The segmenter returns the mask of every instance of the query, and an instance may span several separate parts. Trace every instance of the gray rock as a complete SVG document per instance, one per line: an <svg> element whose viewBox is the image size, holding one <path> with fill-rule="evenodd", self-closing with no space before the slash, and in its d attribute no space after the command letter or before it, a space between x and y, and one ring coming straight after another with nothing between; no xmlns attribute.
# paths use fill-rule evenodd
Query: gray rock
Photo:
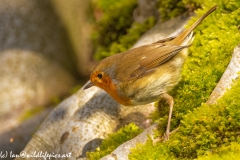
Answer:
<svg viewBox="0 0 240 160"><path fill-rule="evenodd" d="M2 0L0 7L0 17L1 21L0 30L0 53L6 50L11 49L17 49L27 51L33 51L34 54L40 54L45 56L46 58L58 63L62 66L70 71L73 71L75 67L73 54L68 37L67 33L63 25L58 16L54 11L52 4L47 0L38 0L34 1L28 0Z"/></svg>
<svg viewBox="0 0 240 160"><path fill-rule="evenodd" d="M0 91L0 117L19 109L23 110L27 109L30 105L35 107L43 105L49 103L49 99L65 92L69 90L69 87L73 84L74 80L72 76L62 67L58 63L53 63L42 55L35 53L32 51L27 51L16 49L8 49L0 53Z"/></svg>
<svg viewBox="0 0 240 160"><path fill-rule="evenodd" d="M128 155L131 153L131 149L136 147L137 144L142 143L146 143L146 142L149 138L154 139L154 132L157 128L157 124L153 124L145 130L140 134L134 138L122 144L118 147L110 154L100 159L103 160L126 160L128 159Z"/></svg>
<svg viewBox="0 0 240 160"><path fill-rule="evenodd" d="M81 159L85 157L86 151L92 150L97 147L101 141L101 139L105 138L108 134L113 133L116 129L118 125L119 106L116 101L111 98L105 91L101 90L96 87L92 87L86 91L80 90L57 106L45 120L41 125L23 151L30 154L36 151L37 153L42 151L43 152L60 154L62 155L71 153L71 159Z"/></svg>
<svg viewBox="0 0 240 160"><path fill-rule="evenodd" d="M49 0L2 0L0 7L0 88L0 124L2 124L0 131L0 151L12 151L16 153L21 151L30 138L32 133L48 113L43 111L35 120L27 121L20 120L23 115L28 111L35 108L49 104L54 97L68 93L70 88L75 82L74 74L76 73L74 58L67 34L59 18L55 12Z"/></svg>
<svg viewBox="0 0 240 160"><path fill-rule="evenodd" d="M68 1L64 0L51 0L52 3L61 20L61 21L65 27L70 39L73 50L75 54L77 65L77 69L80 74L85 76L87 75L88 76L92 68L93 64L91 60L92 56L92 44L91 39L92 33L91 35L92 27L92 19L93 15L91 15L91 9L90 4L91 2L87 0L72 0Z"/></svg>
<svg viewBox="0 0 240 160"><path fill-rule="evenodd" d="M240 66L240 44L234 49L233 53L232 58L220 80L217 85L214 89L209 98L207 102L205 103L211 104L215 104L217 103L217 99L221 98L226 91L231 88L232 82L237 79L239 78Z"/></svg>

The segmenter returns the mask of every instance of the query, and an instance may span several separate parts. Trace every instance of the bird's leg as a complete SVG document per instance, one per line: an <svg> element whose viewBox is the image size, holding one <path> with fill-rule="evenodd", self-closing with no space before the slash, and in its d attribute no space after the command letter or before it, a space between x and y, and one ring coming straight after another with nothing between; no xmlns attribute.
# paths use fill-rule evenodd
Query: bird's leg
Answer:
<svg viewBox="0 0 240 160"><path fill-rule="evenodd" d="M170 95L166 93L165 93L161 95L162 99L163 97L169 105L170 109L169 108L169 113L168 122L165 135L164 137L164 141L168 140L169 139L170 131L170 125L172 114L173 107L174 103L173 97Z"/></svg>

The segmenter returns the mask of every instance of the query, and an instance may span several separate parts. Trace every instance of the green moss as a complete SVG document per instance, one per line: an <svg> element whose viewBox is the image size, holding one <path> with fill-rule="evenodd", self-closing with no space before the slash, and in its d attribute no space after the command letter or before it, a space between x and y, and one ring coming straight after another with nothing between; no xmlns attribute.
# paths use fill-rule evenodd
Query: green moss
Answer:
<svg viewBox="0 0 240 160"><path fill-rule="evenodd" d="M240 99L239 93L240 87L240 81L239 79L233 87L219 100L217 105L210 105L203 104L192 112L188 114L186 114L181 122L181 126L177 134L172 135L173 140L169 141L168 146L177 157L182 157L195 158L199 155L205 155L209 150L216 149L222 146L228 146L232 142L240 142L240 133L239 135L240 127L240 109L239 111Z"/></svg>
<svg viewBox="0 0 240 160"><path fill-rule="evenodd" d="M100 10L102 15L100 19L97 21L95 26L93 35L92 36L96 52L95 53L97 59L101 59L105 57L106 56L101 56L101 52L106 51L108 51L109 48L113 42L118 42L118 40L121 36L127 34L126 30L130 27L133 22L133 16L132 18L133 11L136 7L137 5L137 1L135 0L121 0L117 1L109 0L111 1L105 0L96 1L96 2L95 6L94 4L96 10Z"/></svg>
<svg viewBox="0 0 240 160"><path fill-rule="evenodd" d="M123 52L127 50L132 47L132 46L139 38L145 31L153 27L155 23L155 19L153 17L149 17L144 23L140 23L134 22L131 27L132 28L128 29L126 34L121 36L117 41L113 41L108 47L99 46L95 54L96 59L102 59L115 54L118 53Z"/></svg>
<svg viewBox="0 0 240 160"><path fill-rule="evenodd" d="M123 143L133 138L138 135L141 131L135 124L131 123L130 124L125 126L119 130L117 132L110 135L109 136L109 137L103 140L101 146L98 148L97 148L95 152L89 152L87 153L87 157L91 160L97 160L106 155L110 153L116 148Z"/></svg>
<svg viewBox="0 0 240 160"><path fill-rule="evenodd" d="M143 23L134 22L133 17L133 12L137 5L137 0L127 0L113 1L101 0L97 2L96 6L102 10L102 18L96 23L95 27L95 31L92 36L95 45L95 57L98 61L114 54L125 51L131 47L143 33L155 25L155 20L152 16Z"/></svg>
<svg viewBox="0 0 240 160"><path fill-rule="evenodd" d="M239 31L237 26L240 20L238 15L240 14L240 9L231 12L227 11L219 6L217 10L204 20L202 24L195 29L195 38L192 45L189 49L189 57L186 62L183 68L182 76L182 80L179 84L171 93L174 98L175 102L173 119L172 124L174 128L179 125L180 121L183 117L186 114L194 108L199 107L202 103L206 102L209 96L221 77L231 58L234 47L238 45L240 37ZM165 127L169 108L167 105L163 109L160 115L160 124ZM206 12L210 7L204 7L204 10L198 10L197 13L199 16ZM190 21L191 24L198 18L196 17ZM213 3L207 5L212 7L216 3L212 2ZM232 38L225 38L230 37Z"/></svg>
<svg viewBox="0 0 240 160"><path fill-rule="evenodd" d="M129 159L134 160L159 160L174 160L175 158L173 154L171 154L167 147L162 144L159 143L153 144L154 143L150 140L148 140L145 145L141 144L137 144L137 146L136 148L131 150L133 154L131 154L129 155Z"/></svg>
<svg viewBox="0 0 240 160"><path fill-rule="evenodd" d="M239 160L240 152L240 144L234 142L232 143L231 144L231 145L218 148L207 153L207 155L199 157L198 160Z"/></svg>
<svg viewBox="0 0 240 160"><path fill-rule="evenodd" d="M240 127L240 112L239 108L240 104L240 97L239 93L240 87L240 80L237 80L231 90L230 90L219 100L218 105L211 105L211 106L204 104L221 77L229 62L234 48L238 45L240 37L238 26L240 21L240 1L234 0L228 3L224 0L213 0L210 2L202 1L202 9L196 12L199 17L215 4L218 4L218 9L206 19L204 21L195 31L195 40L189 50L189 57L184 66L182 74L182 80L176 88L171 93L175 100L175 104L171 124L172 130L179 126L179 130L171 136L169 141L165 143L160 143L152 146L148 145L136 148L130 157L140 158L143 154L147 157L152 157L152 152L148 152L144 150L154 150L159 147L167 151L164 154L168 153L178 159L192 159L206 154L212 150L218 149L220 147L227 147L233 142L240 143ZM164 109L163 107L160 114L159 125L159 134L162 136L166 129L169 108L166 104ZM162 155L158 155L150 159L157 159ZM190 24L192 24L197 18L191 19ZM191 3L196 3L197 1L192 0ZM162 154L160 150L158 154Z"/></svg>
<svg viewBox="0 0 240 160"><path fill-rule="evenodd" d="M182 0L158 0L159 12L161 17L161 21L165 21L180 15L185 12L187 11L186 7Z"/></svg>

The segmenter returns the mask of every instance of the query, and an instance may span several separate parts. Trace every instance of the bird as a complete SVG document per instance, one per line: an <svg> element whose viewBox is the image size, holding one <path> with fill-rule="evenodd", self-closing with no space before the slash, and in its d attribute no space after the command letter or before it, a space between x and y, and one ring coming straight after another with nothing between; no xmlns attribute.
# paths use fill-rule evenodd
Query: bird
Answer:
<svg viewBox="0 0 240 160"><path fill-rule="evenodd" d="M170 125L174 103L173 97L168 92L172 90L177 85L181 78L181 73L183 65L188 55L188 49L191 45L194 38L193 31L207 16L217 9L216 5L211 8L189 27L177 36L169 37L155 42L151 44L144 45L133 49L110 56L102 60L94 66L90 75L90 81L82 88L85 90L93 86L96 86L106 91L110 95L119 103L125 106L136 106L151 103L157 101L162 98L165 99L170 108L169 110L168 121L164 138L164 140L168 140L170 133Z"/></svg>

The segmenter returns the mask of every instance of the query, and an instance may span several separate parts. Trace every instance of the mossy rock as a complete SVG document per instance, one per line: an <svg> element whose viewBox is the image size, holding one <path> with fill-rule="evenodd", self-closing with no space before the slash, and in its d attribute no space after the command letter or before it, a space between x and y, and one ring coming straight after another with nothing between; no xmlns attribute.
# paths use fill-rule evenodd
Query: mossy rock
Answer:
<svg viewBox="0 0 240 160"><path fill-rule="evenodd" d="M155 145L149 144L135 148L129 158L134 159L144 156L149 159L158 159L164 156L166 160L170 157L172 159L194 159L200 156L201 157L213 150L218 150L219 147L227 147L233 142L240 143L239 128L240 116L239 111L240 99L239 95L240 85L240 80L237 80L230 90L219 100L217 105L209 105L205 104L209 96L224 72L231 58L233 50L239 43L240 35L238 27L240 20L240 1L231 1L231 4L225 5L225 1L215 1L213 2L206 2L202 3L202 9L197 11L197 15L199 16L206 12L211 7L216 4L218 4L218 9L203 22L195 31L195 38L193 45L190 49L189 57L184 66L182 80L176 88L172 92L175 102L173 117L171 124L173 129L179 126L179 129L177 133L173 134L168 142ZM167 126L168 106L166 108L160 115L161 118L158 121L161 126ZM159 128L159 136L162 136L166 128ZM233 150L234 155L237 155L238 151ZM198 18L191 19L190 24ZM231 155L230 153L227 159L231 159ZM159 150L165 150L164 154ZM151 154L156 151L159 154ZM151 150L151 152L146 152L146 150Z"/></svg>
<svg viewBox="0 0 240 160"><path fill-rule="evenodd" d="M240 20L240 1L236 0L229 2L222 0L212 0L211 2L204 0L200 3L196 0L184 0L183 4L203 8L196 11L197 16L193 18L189 23L190 25L210 8L217 4L219 8L203 21L199 27L195 30L195 38L192 45L189 50L189 56L183 68L182 76L182 80L179 84L170 94L174 97L175 103L171 125L171 131L179 126L179 130L175 134L171 135L170 140L164 143L153 144L150 139L145 145L138 145L129 156L130 159L197 159L195 158L204 159L213 156L213 158L226 153L226 158L231 158L231 152L236 158L238 154L238 149L231 149L232 145L238 146L240 139L239 133L240 113L239 108L240 102L240 98L238 93L240 89L240 80L237 80L229 91L219 100L217 105L209 105L205 104L211 93L221 77L229 62L234 48L239 44L240 36L239 28ZM167 105L160 113L155 113L157 116L157 121L161 127L156 135L162 136L165 131L165 127L167 123L169 108ZM211 151L217 154L210 155Z"/></svg>
<svg viewBox="0 0 240 160"><path fill-rule="evenodd" d="M99 148L97 148L95 152L88 152L87 155L90 160L95 160L99 159L104 156L111 153L112 151L120 145L128 140L132 139L140 133L141 133L141 129L138 128L135 124L131 123L130 124L123 127L117 131L117 132L110 135L109 136L108 138L104 140Z"/></svg>

